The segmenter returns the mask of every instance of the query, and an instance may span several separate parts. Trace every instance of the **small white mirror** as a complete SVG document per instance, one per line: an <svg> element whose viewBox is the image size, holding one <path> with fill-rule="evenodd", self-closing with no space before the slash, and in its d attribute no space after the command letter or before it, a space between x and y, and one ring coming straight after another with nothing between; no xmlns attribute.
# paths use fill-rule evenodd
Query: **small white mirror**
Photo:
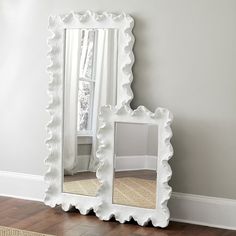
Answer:
<svg viewBox="0 0 236 236"><path fill-rule="evenodd" d="M171 113L167 110L162 108L158 108L155 113L152 113L144 107L139 107L133 111L128 107L116 108L110 106L102 107L100 118L100 127L98 135L99 144L97 154L101 164L98 170L98 176L103 184L99 190L99 194L102 202L97 211L98 217L103 220L108 220L113 216L122 223L128 221L132 218L137 221L139 225L144 225L151 221L154 226L167 227L169 220L169 211L167 207L167 202L170 197L171 191L171 187L168 186L168 182L172 174L168 161L172 157L173 152L170 140L172 133L170 126L172 119Z"/></svg>

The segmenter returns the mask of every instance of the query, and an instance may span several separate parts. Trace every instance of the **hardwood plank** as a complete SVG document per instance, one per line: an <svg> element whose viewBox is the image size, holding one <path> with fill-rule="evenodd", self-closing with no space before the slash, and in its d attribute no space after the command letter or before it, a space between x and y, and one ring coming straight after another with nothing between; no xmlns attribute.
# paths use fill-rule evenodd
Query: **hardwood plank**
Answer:
<svg viewBox="0 0 236 236"><path fill-rule="evenodd" d="M0 197L0 225L38 232L47 234L51 234L59 236L116 236L148 236L146 235L155 236L212 236L236 236L236 231L208 227L183 223L171 222L168 227L164 229L152 227L150 223L145 227L138 226L136 222L133 220L124 224L121 224L112 219L107 222L102 221L97 218L93 212L86 216L80 215L78 211L74 209L69 212L63 212L60 207L52 209L39 202L30 201L5 197Z"/></svg>

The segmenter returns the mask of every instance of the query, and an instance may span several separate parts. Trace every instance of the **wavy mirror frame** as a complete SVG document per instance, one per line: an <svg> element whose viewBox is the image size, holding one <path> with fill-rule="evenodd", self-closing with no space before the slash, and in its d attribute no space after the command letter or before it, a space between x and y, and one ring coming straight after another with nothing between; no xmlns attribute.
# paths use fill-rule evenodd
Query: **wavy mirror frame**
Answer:
<svg viewBox="0 0 236 236"><path fill-rule="evenodd" d="M161 108L156 109L155 113L150 112L149 110L142 106L133 111L129 107L125 106L118 109L110 106L106 106L101 109L99 117L99 130L97 135L98 139L98 144L97 157L99 158L100 164L97 173L97 177L102 184L99 190L99 195L102 203L95 214L102 220L108 220L114 216L116 220L122 223L129 221L133 218L140 226L146 225L150 220L155 227L166 227L169 222L170 215L167 203L171 195L172 189L168 184L168 182L172 175L172 171L168 162L173 154L173 149L170 140L172 136L172 131L170 127L173 118L171 113L167 109ZM114 148L115 126L115 122L153 124L158 126L158 135L157 182L156 207L157 208L153 209L142 208L116 204L112 203L113 186Z"/></svg>
<svg viewBox="0 0 236 236"><path fill-rule="evenodd" d="M64 39L65 29L70 28L114 28L119 29L120 35L119 47L120 51L118 58L119 61L117 79L118 80L117 103L118 107L124 104L129 105L133 97L133 94L130 86L133 79L132 71L132 67L134 60L134 56L132 51L134 42L134 38L132 31L134 25L134 21L132 17L124 13L118 14L109 13L105 12L101 13L88 11L84 12L72 12L65 15L49 16L49 30L52 34L48 41L48 45L50 49L48 53L50 64L47 68L50 79L49 78L48 92L50 101L47 107L50 116L50 120L47 126L47 136L46 143L49 153L45 161L47 167L47 171L45 175L46 189L44 204L54 207L57 205L61 205L63 210L67 211L72 207L77 208L81 214L86 214L92 209L96 212L99 202L99 198L80 195L75 195L62 192L62 180L63 176L62 161L62 145L63 123L63 98L64 64Z"/></svg>

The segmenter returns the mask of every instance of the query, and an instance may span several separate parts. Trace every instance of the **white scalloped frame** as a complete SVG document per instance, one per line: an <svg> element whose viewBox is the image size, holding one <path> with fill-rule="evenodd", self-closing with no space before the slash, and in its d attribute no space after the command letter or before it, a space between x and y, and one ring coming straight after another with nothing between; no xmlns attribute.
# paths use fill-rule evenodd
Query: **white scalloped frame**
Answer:
<svg viewBox="0 0 236 236"><path fill-rule="evenodd" d="M95 212L99 203L99 198L80 195L76 195L62 192L62 175L63 171L62 164L62 145L63 123L63 95L64 73L64 45L65 29L72 28L114 28L119 29L118 72L117 70L118 88L117 106L121 106L123 103L129 105L133 97L133 94L130 86L133 79L132 68L134 61L134 56L132 51L134 42L134 38L132 31L134 25L134 21L132 17L124 13L119 14L107 13L109 12L98 13L90 11L86 11L84 12L73 12L64 15L50 16L49 19L49 31L53 34L48 40L48 45L50 48L48 55L50 60L50 64L47 68L50 79L49 78L48 92L50 101L47 107L50 116L50 120L47 126L47 137L46 142L49 152L48 156L45 161L45 163L48 168L45 176L45 180L47 187L44 200L45 204L54 207L57 205L61 205L63 210L67 211L72 207L77 208L81 214L87 214L92 208Z"/></svg>
<svg viewBox="0 0 236 236"><path fill-rule="evenodd" d="M172 171L168 162L173 154L173 149L170 140L172 136L172 131L170 126L172 122L172 114L167 109L161 108L156 109L155 113L151 112L143 106L138 107L135 111L131 110L127 105L120 108L116 108L109 106L103 106L99 118L99 130L97 135L99 144L97 152L97 156L101 162L97 172L97 177L102 184L99 190L99 196L101 199L102 204L97 208L96 215L102 220L108 220L114 216L116 220L122 223L131 220L132 217L140 226L145 226L150 220L155 227L166 227L169 222L170 215L167 203L171 195L172 190L168 183L172 175ZM158 147L157 170L157 205L156 209L150 209L114 204L112 202L113 180L113 173L115 125L116 122L136 123L153 124L158 125Z"/></svg>

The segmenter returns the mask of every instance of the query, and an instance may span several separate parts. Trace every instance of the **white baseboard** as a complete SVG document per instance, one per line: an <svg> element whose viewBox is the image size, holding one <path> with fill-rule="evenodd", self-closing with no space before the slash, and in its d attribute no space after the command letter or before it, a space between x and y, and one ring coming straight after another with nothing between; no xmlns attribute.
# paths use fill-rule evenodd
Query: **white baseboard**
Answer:
<svg viewBox="0 0 236 236"><path fill-rule="evenodd" d="M172 196L168 203L169 208L171 213L171 220L173 221L203 225L213 227L229 229L236 230L236 200L223 198L219 198L197 195L188 194L184 193L179 193L173 192ZM30 200L43 201L45 188L45 185L43 176L26 174L11 172L0 171L0 196L6 196Z"/></svg>
<svg viewBox="0 0 236 236"><path fill-rule="evenodd" d="M21 173L2 171L0 171L0 196L5 196L23 199L38 201L43 201L44 197L45 187L44 181L44 177L39 175L34 175Z"/></svg>
<svg viewBox="0 0 236 236"><path fill-rule="evenodd" d="M207 226L227 229L236 230L236 200L232 199L220 198L197 195L182 193L173 192L172 196L168 204L171 214L171 220L174 221L195 224Z"/></svg>

